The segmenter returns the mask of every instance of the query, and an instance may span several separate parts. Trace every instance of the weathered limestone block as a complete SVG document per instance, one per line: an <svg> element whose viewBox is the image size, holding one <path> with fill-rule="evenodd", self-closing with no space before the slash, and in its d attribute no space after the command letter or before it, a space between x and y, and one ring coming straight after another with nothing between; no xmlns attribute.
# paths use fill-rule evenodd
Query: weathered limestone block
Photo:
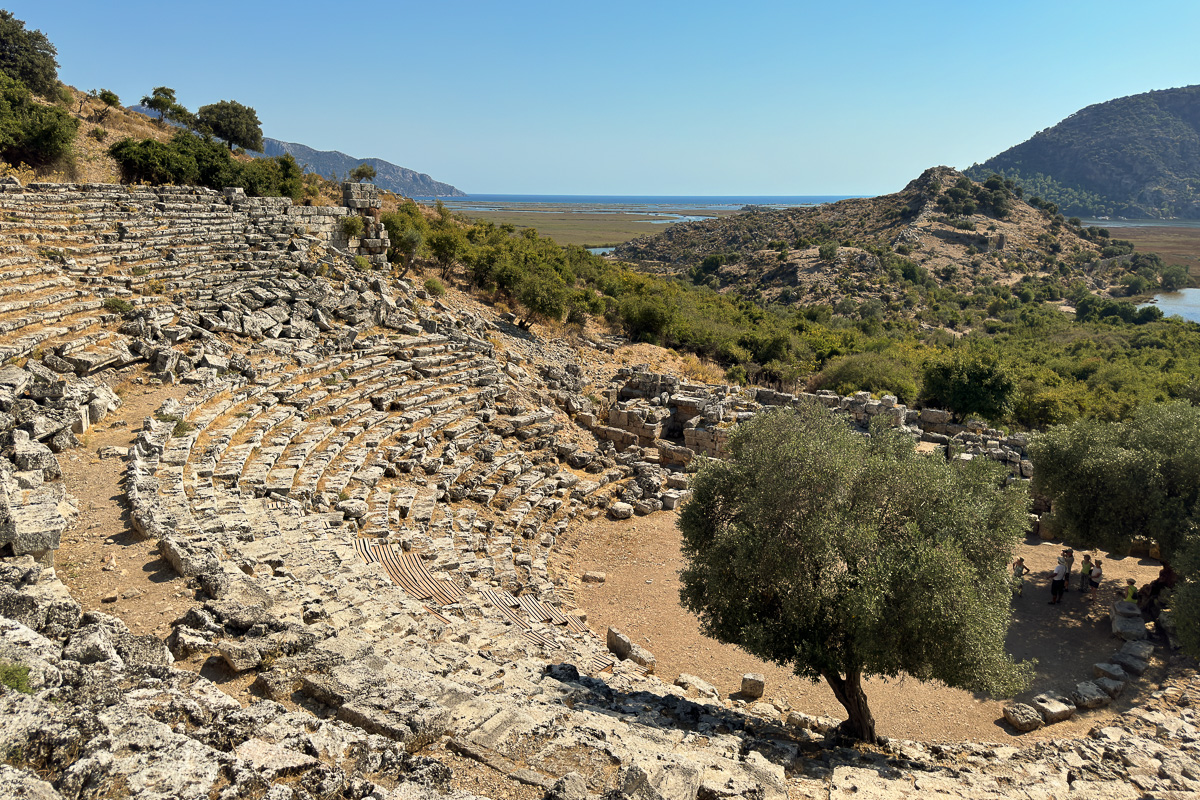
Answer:
<svg viewBox="0 0 1200 800"><path fill-rule="evenodd" d="M225 641L218 645L218 652L233 672L242 672L259 666L262 662L262 658L258 648L249 642L235 641Z"/></svg>
<svg viewBox="0 0 1200 800"><path fill-rule="evenodd" d="M1075 706L1069 703L1069 699L1049 694L1041 694L1032 699L1031 704L1041 715L1046 724L1052 724L1070 719L1075 713Z"/></svg>
<svg viewBox="0 0 1200 800"><path fill-rule="evenodd" d="M1024 732L1035 730L1043 726L1044 722L1042 717L1035 708L1023 703L1013 703L1003 707L1003 715L1006 721L1014 728L1019 731Z"/></svg>
<svg viewBox="0 0 1200 800"><path fill-rule="evenodd" d="M608 510L609 517L615 520L623 520L631 518L634 513L634 508L631 504L623 502L618 502L611 505Z"/></svg>
<svg viewBox="0 0 1200 800"><path fill-rule="evenodd" d="M700 770L690 764L637 758L631 763L622 767L617 776L616 785L622 796L636 800L695 800L702 778Z"/></svg>
<svg viewBox="0 0 1200 800"><path fill-rule="evenodd" d="M1116 681L1126 682L1131 678L1120 666L1110 663L1096 663L1093 668L1094 676L1098 678L1109 678Z"/></svg>
<svg viewBox="0 0 1200 800"><path fill-rule="evenodd" d="M633 642L627 635L614 628L610 627L607 632L606 643L609 650L621 660L630 660L644 667L652 673L655 665L655 658L651 653Z"/></svg>
<svg viewBox="0 0 1200 800"><path fill-rule="evenodd" d="M715 698L719 697L719 692L715 687L702 679L690 674L682 673L674 680L674 685L689 690L695 690L699 695L711 698Z"/></svg>
<svg viewBox="0 0 1200 800"><path fill-rule="evenodd" d="M1127 673L1136 676L1141 676L1149 668L1146 662L1133 656L1123 652L1119 652L1110 658L1110 662L1123 670Z"/></svg>
<svg viewBox="0 0 1200 800"><path fill-rule="evenodd" d="M742 695L752 699L757 699L763 696L765 689L765 679L763 675L759 673L747 673L742 676L740 690Z"/></svg>
<svg viewBox="0 0 1200 800"><path fill-rule="evenodd" d="M1141 617L1140 611L1135 604L1122 601L1113 604L1111 614L1112 634L1127 641L1136 641L1145 639L1147 635L1147 628Z"/></svg>
<svg viewBox="0 0 1200 800"><path fill-rule="evenodd" d="M1077 707L1090 709L1105 706L1111 703L1112 698L1095 683L1090 681L1086 681L1078 684L1072 693L1071 698Z"/></svg>
<svg viewBox="0 0 1200 800"><path fill-rule="evenodd" d="M36 470L42 471L46 479L54 479L61 475L57 459L49 447L39 442L30 441L29 435L26 431L18 429L12 432L13 450L13 461L19 471Z"/></svg>

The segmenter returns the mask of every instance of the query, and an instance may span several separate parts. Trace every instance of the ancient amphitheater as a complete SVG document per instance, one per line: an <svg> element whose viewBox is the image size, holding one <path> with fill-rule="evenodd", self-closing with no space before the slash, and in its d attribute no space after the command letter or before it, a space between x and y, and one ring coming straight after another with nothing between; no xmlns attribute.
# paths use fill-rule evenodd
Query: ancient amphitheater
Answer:
<svg viewBox="0 0 1200 800"><path fill-rule="evenodd" d="M0 662L28 666L28 690L0 694L0 795L35 798L468 798L463 773L488 797L582 799L602 793L656 800L810 797L1184 797L1200 786L1189 673L1180 673L1085 738L1012 746L895 741L868 749L825 737L824 722L777 706L723 701L698 678L666 683L654 676L654 656L616 633L600 639L575 603L569 571L581 519L654 514L686 500L685 465L695 452L718 454L729 423L764 406L794 402L792 395L695 385L640 369L587 377L579 350L535 335L475 304L454 308L378 271L387 243L371 187L346 185L343 207L318 208L187 187L19 184L9 179L0 195L0 479L4 526L0 533ZM121 457L126 524L154 546L193 590L165 640L73 599L53 568L63 534L90 505L61 478L60 457L86 447L90 427L125 411L114 388L132 382L153 390L154 413L132 421L137 437ZM1009 463L1015 479L1029 476L1023 440L880 400L825 396L819 401L860 421L879 414L937 444L954 436L963 452ZM251 702L239 702L197 672L207 658L252 681ZM354 213L366 221L363 238L345 239L339 219ZM1077 702L1099 704L1124 686L1111 676L1102 693Z"/></svg>

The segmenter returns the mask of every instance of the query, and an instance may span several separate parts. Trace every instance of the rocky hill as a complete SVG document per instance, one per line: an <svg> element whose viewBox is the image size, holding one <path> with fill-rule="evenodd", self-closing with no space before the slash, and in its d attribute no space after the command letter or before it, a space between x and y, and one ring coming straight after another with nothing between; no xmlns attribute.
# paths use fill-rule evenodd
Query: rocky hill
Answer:
<svg viewBox="0 0 1200 800"><path fill-rule="evenodd" d="M629 241L616 249L614 256L651 270L682 273L722 291L733 291L785 302L837 304L840 300L879 301L899 315L915 315L937 301L937 291L944 290L967 296L986 285L1052 287L1060 298L1076 280L1101 293L1117 290L1117 280L1125 271L1122 247L1113 248L1106 231L1082 229L1051 209L1036 208L1019 197L1020 190L999 180L980 184L945 166L928 169L898 193L873 198L851 199L817 207L751 211L729 217L674 225L657 235Z"/></svg>
<svg viewBox="0 0 1200 800"><path fill-rule="evenodd" d="M1072 689L1011 706L1009 723L1024 731L1078 716L1095 721L1092 736L1017 746L896 742L848 747L828 719L814 718L767 694L722 699L701 675L660 681L652 653L614 629L599 636L576 605L572 555L582 519L657 514L687 498L687 462L698 453L720 456L730 422L770 406L815 400L859 425L877 417L934 445L954 441L959 453L1006 462L1015 481L1029 476L1024 439L881 398L796 395L687 381L620 365L621 341L588 339L576 346L459 295L438 299L375 268L387 233L370 227L378 200L368 185L347 184L342 206L321 207L196 188L20 183L0 182L0 443L0 796L76 800L107 797L433 800L455 798L699 800L828 797L1132 797L1200 789L1191 695L1200 689L1193 670L1145 641L1119 645ZM362 215L367 236L347 240L341 218ZM1131 639L1147 635L1139 618L1120 620ZM1118 696L1138 698L1120 714L1105 708Z"/></svg>
<svg viewBox="0 0 1200 800"><path fill-rule="evenodd" d="M1028 192L1055 203L1068 215L1182 218L1200 219L1200 123L1200 85L1137 94L1086 107L1048 129L968 170L972 177L981 179L998 172L1022 184Z"/></svg>
<svg viewBox="0 0 1200 800"><path fill-rule="evenodd" d="M338 151L322 151L300 144L265 137L263 155L270 157L290 153L305 170L329 177L332 173L344 178L354 167L364 163L369 164L376 169L375 183L379 188L409 197L463 197L467 195L453 186L435 180L428 175L405 168L379 158L355 158Z"/></svg>

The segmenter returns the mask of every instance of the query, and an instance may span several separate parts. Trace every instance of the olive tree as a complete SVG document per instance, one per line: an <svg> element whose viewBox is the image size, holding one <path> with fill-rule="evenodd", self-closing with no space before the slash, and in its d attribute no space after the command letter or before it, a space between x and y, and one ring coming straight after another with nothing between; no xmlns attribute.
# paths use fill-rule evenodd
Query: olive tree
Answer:
<svg viewBox="0 0 1200 800"><path fill-rule="evenodd" d="M1010 616L1010 588L1005 571L1014 545L1027 527L1028 497L1024 489L1006 485L1000 469L982 459L954 464L916 454L911 438L877 425L867 438L817 404L761 413L731 434L728 460L706 460L692 482L693 495L680 515L685 565L681 575L681 602L699 616L703 633L719 641L734 644L760 658L792 667L798 676L827 682L848 715L842 732L871 742L876 739L875 724L862 684L863 677L908 675L975 691L1008 695L1027 684L1031 669L1015 662L1003 649Z"/></svg>
<svg viewBox="0 0 1200 800"><path fill-rule="evenodd" d="M441 266L441 273L443 280L447 279L456 260L460 258L467 245L464 235L460 229L452 225L445 225L431 234L426 241L431 253Z"/></svg>
<svg viewBox="0 0 1200 800"><path fill-rule="evenodd" d="M217 103L206 105L199 108L196 115L196 122L201 128L226 141L230 150L235 146L243 147L248 150L259 151L263 150L263 136L260 122L254 109L234 101L223 100Z"/></svg>
<svg viewBox="0 0 1200 800"><path fill-rule="evenodd" d="M150 95L142 96L141 105L154 111L159 114L158 122L165 125L165 118L177 107L175 89L168 87L155 87Z"/></svg>
<svg viewBox="0 0 1200 800"><path fill-rule="evenodd" d="M373 180L376 176L376 169L371 165L364 162L351 170L349 174L349 179L356 182L361 182L365 180Z"/></svg>
<svg viewBox="0 0 1200 800"><path fill-rule="evenodd" d="M1114 550L1126 550L1134 537L1154 539L1168 561L1188 546L1200 521L1200 408L1180 401L1139 407L1124 423L1087 420L1055 426L1033 438L1029 448L1034 467L1033 490L1051 498L1054 522L1070 539Z"/></svg>
<svg viewBox="0 0 1200 800"><path fill-rule="evenodd" d="M1174 566L1179 579L1173 603L1182 642L1191 655L1200 655L1200 409L1185 401L1141 406L1124 422L1085 420L1053 427L1033 439L1029 447L1034 466L1033 489L1051 498L1053 523L1072 541L1123 553L1133 538L1145 537L1158 543L1163 559Z"/></svg>

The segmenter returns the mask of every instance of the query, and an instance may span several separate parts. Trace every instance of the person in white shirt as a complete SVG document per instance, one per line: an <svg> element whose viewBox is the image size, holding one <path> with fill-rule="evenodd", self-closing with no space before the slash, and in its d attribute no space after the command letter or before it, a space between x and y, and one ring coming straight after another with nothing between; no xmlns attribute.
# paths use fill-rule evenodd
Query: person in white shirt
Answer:
<svg viewBox="0 0 1200 800"><path fill-rule="evenodd" d="M1066 563L1062 557L1060 557L1052 575L1051 589L1052 591L1052 599L1049 604L1059 604L1062 599L1068 574Z"/></svg>

